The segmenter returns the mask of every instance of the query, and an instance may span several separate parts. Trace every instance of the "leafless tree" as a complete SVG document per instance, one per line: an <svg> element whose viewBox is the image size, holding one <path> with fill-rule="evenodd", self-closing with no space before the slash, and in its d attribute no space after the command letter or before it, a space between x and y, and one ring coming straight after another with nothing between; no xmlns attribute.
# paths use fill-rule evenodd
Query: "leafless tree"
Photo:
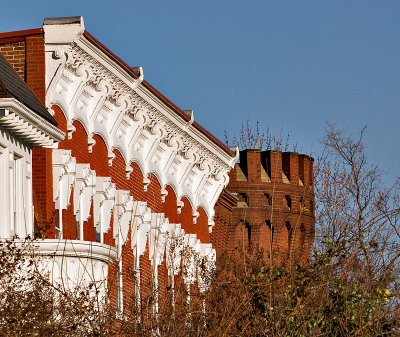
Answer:
<svg viewBox="0 0 400 337"><path fill-rule="evenodd" d="M195 283L190 289L191 306L186 306L187 289L180 278L175 279L174 303L170 295L171 288L159 289L159 301L160 309L156 327L153 317L152 304L155 296L151 292L141 297L141 310L139 311L134 297L126 298L124 317L116 317L114 308L108 308L108 314L99 316L98 311L94 310L87 291L68 293L59 290L44 280L41 275L25 274L24 279L15 282L31 282L31 286L23 290L10 284L10 279L23 265L20 252L16 250L14 255L6 253L7 249L2 249L0 256L0 334L9 336L42 335L83 335L148 336L158 334L162 336L394 336L400 335L399 234L399 181L388 187L382 182L382 175L377 167L369 164L363 143L365 128L356 136L349 135L329 124L322 143L326 148L315 164L315 211L317 231L314 253L309 263L288 268L284 265L272 266L263 257L263 251L250 246L249 250L227 252L218 258L210 289L202 294Z"/></svg>

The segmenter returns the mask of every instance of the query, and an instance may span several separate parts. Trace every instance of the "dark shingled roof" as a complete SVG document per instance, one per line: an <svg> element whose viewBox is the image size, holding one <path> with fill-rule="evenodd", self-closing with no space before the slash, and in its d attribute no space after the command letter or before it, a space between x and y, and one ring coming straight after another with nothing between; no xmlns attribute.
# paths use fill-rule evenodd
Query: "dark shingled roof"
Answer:
<svg viewBox="0 0 400 337"><path fill-rule="evenodd" d="M0 97L13 97L36 113L38 115L54 125L57 126L57 122L55 120L50 114L45 107L34 94L23 80L19 76L16 72L3 56L0 52Z"/></svg>

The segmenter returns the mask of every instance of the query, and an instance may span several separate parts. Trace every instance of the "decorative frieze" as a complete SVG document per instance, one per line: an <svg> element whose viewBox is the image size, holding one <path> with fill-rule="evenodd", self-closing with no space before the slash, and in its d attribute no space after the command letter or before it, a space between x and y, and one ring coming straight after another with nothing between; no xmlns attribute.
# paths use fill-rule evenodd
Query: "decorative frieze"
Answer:
<svg viewBox="0 0 400 337"><path fill-rule="evenodd" d="M194 209L202 207L205 211L212 226L213 209L220 192L228 182L227 174L236 161L237 157L213 141L202 131L194 126L192 112L189 121L163 102L143 85L143 71L141 70L139 79L129 73L106 54L102 48L91 41L83 33L84 29L83 21L70 25L44 25L45 34L47 91L46 100L47 106L59 105L69 123L78 120L82 123L89 136L89 153L95 144L92 135L97 134L103 138L110 154L115 148L120 151L127 165L127 180L131 176L130 163L136 163L143 173L145 191L148 184L148 174L155 174L163 190L168 185L172 187L178 199L186 196ZM68 131L69 137L74 135L71 127ZM109 165L112 165L113 156L109 155Z"/></svg>

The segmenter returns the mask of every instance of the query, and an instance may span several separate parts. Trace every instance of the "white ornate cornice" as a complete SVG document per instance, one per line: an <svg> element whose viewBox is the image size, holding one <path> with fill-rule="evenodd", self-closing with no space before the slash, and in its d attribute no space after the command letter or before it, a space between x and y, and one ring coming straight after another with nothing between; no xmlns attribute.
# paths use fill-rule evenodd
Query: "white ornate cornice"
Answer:
<svg viewBox="0 0 400 337"><path fill-rule="evenodd" d="M103 138L110 154L115 148L120 151L129 169L131 163L136 163L141 169L145 182L149 174L155 174L163 190L168 185L172 187L178 199L186 197L194 210L203 207L209 219L210 227L213 223L214 205L224 186L228 184L228 173L238 158L216 142L189 117L181 115L150 90L148 85L143 80L143 70L139 71L139 79L101 46L82 33L83 21L71 25L61 24L44 25L45 34L47 91L46 100L47 106L58 105L63 111L69 124L76 120L80 121L91 139L96 134ZM127 179L132 171L127 169ZM109 155L109 165L113 158ZM62 37L57 37L57 30ZM95 144L89 143L90 149ZM46 33L50 28L51 34ZM69 136L73 132L72 127Z"/></svg>
<svg viewBox="0 0 400 337"><path fill-rule="evenodd" d="M0 98L0 124L10 130L14 134L26 142L34 146L49 147L53 146L55 143L64 139L64 133L43 118L38 115L14 98Z"/></svg>

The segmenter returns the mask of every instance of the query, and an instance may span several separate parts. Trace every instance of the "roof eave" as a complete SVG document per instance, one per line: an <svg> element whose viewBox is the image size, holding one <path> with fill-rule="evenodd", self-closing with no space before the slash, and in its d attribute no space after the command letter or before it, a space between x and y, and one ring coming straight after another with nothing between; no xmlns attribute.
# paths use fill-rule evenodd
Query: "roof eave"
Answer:
<svg viewBox="0 0 400 337"><path fill-rule="evenodd" d="M38 115L14 98L0 98L0 124L4 126L19 137L33 146L51 147L56 143L61 141L65 138L65 133L43 118Z"/></svg>

